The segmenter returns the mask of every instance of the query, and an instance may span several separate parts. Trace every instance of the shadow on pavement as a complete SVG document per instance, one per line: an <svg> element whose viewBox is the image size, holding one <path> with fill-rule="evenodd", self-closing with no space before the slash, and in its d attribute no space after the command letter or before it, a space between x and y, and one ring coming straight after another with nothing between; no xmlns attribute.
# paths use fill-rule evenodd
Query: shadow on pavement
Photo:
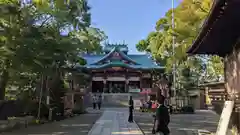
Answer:
<svg viewBox="0 0 240 135"><path fill-rule="evenodd" d="M171 135L194 135L198 133L198 130L207 130L213 132L215 132L217 127L219 116L211 113L198 113L196 114L177 114L171 115L171 121L169 125L170 131L171 131ZM152 132L153 122L152 114L148 113L135 112L134 120L145 134L146 135L152 135L151 130Z"/></svg>
<svg viewBox="0 0 240 135"><path fill-rule="evenodd" d="M95 122L100 118L101 114L100 110L99 112L83 114L79 116L75 116L75 117L60 121L50 123L42 124L44 125L31 126L27 128L16 130L9 132L2 133L1 135L40 135L38 134L45 135L87 135L90 130Z"/></svg>

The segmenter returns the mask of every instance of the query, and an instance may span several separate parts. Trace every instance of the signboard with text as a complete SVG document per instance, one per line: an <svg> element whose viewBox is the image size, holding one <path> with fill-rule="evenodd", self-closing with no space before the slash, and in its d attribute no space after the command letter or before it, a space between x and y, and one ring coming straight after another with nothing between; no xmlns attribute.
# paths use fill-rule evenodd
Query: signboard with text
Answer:
<svg viewBox="0 0 240 135"><path fill-rule="evenodd" d="M129 89L129 92L134 93L138 93L142 91L139 89Z"/></svg>

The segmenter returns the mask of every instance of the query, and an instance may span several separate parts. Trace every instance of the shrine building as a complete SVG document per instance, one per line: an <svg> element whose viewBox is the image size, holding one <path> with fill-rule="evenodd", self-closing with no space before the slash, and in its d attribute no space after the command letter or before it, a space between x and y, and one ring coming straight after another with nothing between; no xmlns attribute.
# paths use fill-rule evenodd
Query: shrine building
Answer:
<svg viewBox="0 0 240 135"><path fill-rule="evenodd" d="M239 14L240 10L240 0L214 0L212 7L208 16L204 23L200 32L192 45L187 52L188 54L193 55L197 54L212 55L216 55L222 57L224 64L224 74L225 80L223 84L225 88L221 93L223 94L217 93L218 97L222 97L222 105L220 107L215 103L215 107L221 109L225 107L223 101L234 101L233 111L231 114L231 121L229 126L236 129L235 135L240 134L240 88L239 90L240 85L239 81L240 81L240 25L240 18ZM215 100L213 96L212 101L217 100ZM214 107L214 102L212 102L212 103Z"/></svg>
<svg viewBox="0 0 240 135"><path fill-rule="evenodd" d="M83 54L82 56L86 61L87 64L82 67L87 69L91 76L91 87L92 93L137 93L144 89L151 89L154 82L154 77L164 72L164 67L156 63L149 55L145 54L129 54L127 45L117 45L107 44L103 49L103 54L98 55L94 54Z"/></svg>

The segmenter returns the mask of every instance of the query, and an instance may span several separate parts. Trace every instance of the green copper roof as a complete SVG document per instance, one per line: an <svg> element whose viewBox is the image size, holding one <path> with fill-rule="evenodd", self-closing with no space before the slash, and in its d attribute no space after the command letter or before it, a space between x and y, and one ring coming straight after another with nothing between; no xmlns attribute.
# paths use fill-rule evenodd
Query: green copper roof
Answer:
<svg viewBox="0 0 240 135"><path fill-rule="evenodd" d="M145 54L124 54L129 58L139 64L133 65L135 64L127 64L121 61L111 61L105 64L99 65L94 64L96 63L96 62L101 60L109 54L103 55L96 55L88 54L84 54L80 56L82 57L86 60L87 64L83 66L79 66L82 67L92 69L96 69L112 67L120 66L121 67L137 69L144 69L148 70L155 69L162 69L166 68L162 65L158 64L153 60L152 59L149 55Z"/></svg>
<svg viewBox="0 0 240 135"><path fill-rule="evenodd" d="M134 68L132 67L128 64L126 64L120 61L114 61L112 62L98 66L98 67L95 68L99 69L108 68L115 67L119 67L130 68Z"/></svg>
<svg viewBox="0 0 240 135"><path fill-rule="evenodd" d="M113 54L114 53L116 52L119 53L120 57L122 57L122 59L128 61L137 65L141 65L135 61L126 55L126 54L119 50L119 49L117 46L113 48L110 52L100 59L96 61L93 63L91 64L94 65L100 63L110 58Z"/></svg>
<svg viewBox="0 0 240 135"><path fill-rule="evenodd" d="M106 44L104 47L103 51L106 52L110 52L114 47L118 47L119 50L124 52L128 52L128 48L126 44Z"/></svg>

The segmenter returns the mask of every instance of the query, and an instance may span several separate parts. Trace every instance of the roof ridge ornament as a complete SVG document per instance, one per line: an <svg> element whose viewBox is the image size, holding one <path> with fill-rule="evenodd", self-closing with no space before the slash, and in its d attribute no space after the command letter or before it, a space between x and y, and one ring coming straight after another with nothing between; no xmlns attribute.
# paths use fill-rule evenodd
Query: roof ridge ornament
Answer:
<svg viewBox="0 0 240 135"><path fill-rule="evenodd" d="M114 55L118 55L116 57L122 57L122 59L130 62L135 64L136 65L142 65L133 60L128 56L126 55L128 54L123 53L117 46L115 47L107 54L99 60L91 64L91 65L95 65L101 62L102 62L110 57L115 57Z"/></svg>

